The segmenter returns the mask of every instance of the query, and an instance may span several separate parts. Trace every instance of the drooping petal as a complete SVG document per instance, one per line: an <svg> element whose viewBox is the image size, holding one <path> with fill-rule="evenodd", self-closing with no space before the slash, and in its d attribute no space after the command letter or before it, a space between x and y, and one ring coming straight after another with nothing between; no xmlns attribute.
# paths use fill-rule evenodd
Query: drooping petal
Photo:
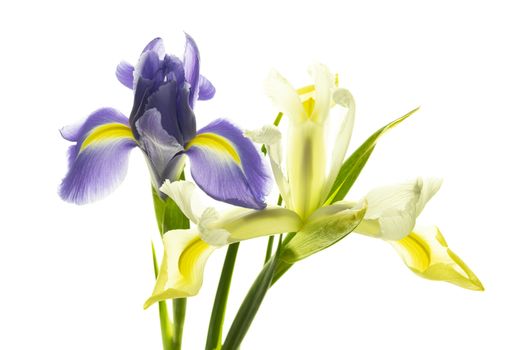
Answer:
<svg viewBox="0 0 525 350"><path fill-rule="evenodd" d="M205 208L202 204L205 200L199 197L197 187L192 182L186 181L172 181L166 180L160 189L163 192L173 200L188 219L193 223L198 224Z"/></svg>
<svg viewBox="0 0 525 350"><path fill-rule="evenodd" d="M125 176L127 169L128 154L131 149L136 146L136 142L128 125L126 117L114 109L105 108L97 111L90 115L84 123L71 127L62 129L62 135L67 139L77 143L70 147L68 157L69 169L60 186L59 193L63 200L78 204L82 204L102 198L113 191Z"/></svg>
<svg viewBox="0 0 525 350"><path fill-rule="evenodd" d="M415 224L416 218L430 198L436 193L442 181L430 178L428 179L417 178L416 180L396 185L386 186L375 189L369 192L366 197L368 204L368 209L366 214L360 225L357 227L356 232L388 240L400 240L411 232Z"/></svg>
<svg viewBox="0 0 525 350"><path fill-rule="evenodd" d="M307 219L305 224L296 234L285 247L281 257L285 262L294 263L311 255L329 247L336 243L354 230L362 219L366 211L366 200L359 203L345 202L341 201L329 206L322 207L317 210Z"/></svg>
<svg viewBox="0 0 525 350"><path fill-rule="evenodd" d="M311 118L318 123L323 123L327 117L330 109L333 91L335 87L335 79L326 66L321 64L314 64L309 69L310 73L314 80L315 87L314 94L314 99L315 103Z"/></svg>
<svg viewBox="0 0 525 350"><path fill-rule="evenodd" d="M349 91L345 89L337 89L333 95L333 100L339 105L346 109L346 113L344 117L332 151L332 159L328 176L324 187L322 199L325 200L340 170L346 154L350 141L353 129L355 116L355 103L353 97Z"/></svg>
<svg viewBox="0 0 525 350"><path fill-rule="evenodd" d="M191 174L198 186L212 198L231 204L250 208L261 209L265 207L264 200L269 191L270 178L259 153L249 139L245 137L239 129L226 120L218 119L199 131L194 139L185 146L191 165Z"/></svg>
<svg viewBox="0 0 525 350"><path fill-rule="evenodd" d="M276 71L272 70L266 80L264 85L266 93L280 111L289 117L293 122L298 123L304 121L307 117L306 113L300 98L297 92L289 82L281 75Z"/></svg>
<svg viewBox="0 0 525 350"><path fill-rule="evenodd" d="M190 84L189 105L193 108L195 100L199 95L199 82L200 62L199 51L197 46L194 40L190 35L186 33L186 44L183 64L184 62L185 80Z"/></svg>
<svg viewBox="0 0 525 350"><path fill-rule="evenodd" d="M162 300L180 298L196 295L202 286L204 270L205 265L209 256L216 248L201 240L196 230L175 230L166 232L163 236L164 254L155 286L152 295L144 304L145 309L157 302Z"/></svg>
<svg viewBox="0 0 525 350"><path fill-rule="evenodd" d="M279 189L282 198L287 207L292 206L290 195L290 188L288 180L282 168L282 159L281 144L282 134L276 126L272 125L264 125L261 129L244 132L246 136L256 143L264 144L267 150L274 177Z"/></svg>
<svg viewBox="0 0 525 350"><path fill-rule="evenodd" d="M215 245L219 245L227 243L231 243L258 237L271 235L279 233L294 232L298 231L303 225L303 221L294 211L280 207L268 207L263 210L257 210L242 208L235 208L221 215L217 213L209 213L208 216L212 218L208 220L205 224L201 223L201 236L209 243ZM225 232L228 236L224 237ZM224 238L227 239L226 243Z"/></svg>
<svg viewBox="0 0 525 350"><path fill-rule="evenodd" d="M142 117L137 121L136 125L137 131L140 136L139 141L140 148L143 150L149 163L153 178L157 187L161 186L168 175L172 173L168 166L173 158L184 150L175 138L166 132L161 123L161 114L157 109L153 108L145 111Z"/></svg>
<svg viewBox="0 0 525 350"><path fill-rule="evenodd" d="M200 75L198 84L199 88L199 92L198 99L201 100L209 100L214 97L216 90L212 83L206 78L204 76Z"/></svg>
<svg viewBox="0 0 525 350"><path fill-rule="evenodd" d="M133 89L133 83L134 79L133 74L134 70L134 66L128 63L128 62L123 61L117 66L116 73L117 79L125 86L131 89Z"/></svg>
<svg viewBox="0 0 525 350"><path fill-rule="evenodd" d="M430 227L428 228L417 228L407 236L400 240L390 242L399 254L405 263L413 272L422 277L428 279L448 282L470 290L483 291L484 288L480 280L458 256L448 248L446 241L437 227Z"/></svg>

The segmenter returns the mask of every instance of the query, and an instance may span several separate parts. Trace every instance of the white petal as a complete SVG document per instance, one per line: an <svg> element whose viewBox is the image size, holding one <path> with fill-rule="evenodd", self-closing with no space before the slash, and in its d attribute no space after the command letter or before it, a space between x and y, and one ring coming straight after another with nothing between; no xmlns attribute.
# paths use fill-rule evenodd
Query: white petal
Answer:
<svg viewBox="0 0 525 350"><path fill-rule="evenodd" d="M355 115L355 105L354 98L348 90L344 89L337 89L332 96L335 103L347 109L346 112L332 151L332 158L329 175L326 181L323 193L323 200L325 200L339 172L349 145L354 125Z"/></svg>
<svg viewBox="0 0 525 350"><path fill-rule="evenodd" d="M216 224L220 217L220 214L212 207L205 209L202 215L198 226L200 233L201 238L206 242L211 245L218 247L229 244L229 239L231 235L228 231L221 228L213 228L214 224Z"/></svg>
<svg viewBox="0 0 525 350"><path fill-rule="evenodd" d="M417 203L416 204L416 215L419 216L426 204L437 192L440 188L442 183L442 179L432 178L425 178L427 179L418 178L417 180L421 189L421 194Z"/></svg>
<svg viewBox="0 0 525 350"><path fill-rule="evenodd" d="M282 168L282 158L281 147L282 149L281 140L282 136L281 133L277 127L273 125L265 125L261 129L245 132L245 135L257 143L265 144L269 156L273 174L281 195L286 205L287 206L291 206L290 197L290 188L288 180Z"/></svg>
<svg viewBox="0 0 525 350"><path fill-rule="evenodd" d="M305 111L301 102L299 95L288 81L276 71L272 70L265 82L265 89L266 93L272 100L278 109L294 121L299 122L306 119Z"/></svg>
<svg viewBox="0 0 525 350"><path fill-rule="evenodd" d="M198 192L196 185L188 181L177 181L171 182L167 179L160 188L160 190L173 199L173 200L189 220L195 224L199 223L202 214L205 208L200 204L204 202L199 199Z"/></svg>
<svg viewBox="0 0 525 350"><path fill-rule="evenodd" d="M259 144L272 145L277 143L281 141L282 136L280 130L274 125L270 124L268 125L264 125L262 128L254 130L244 131L244 135L249 138L254 142Z"/></svg>
<svg viewBox="0 0 525 350"><path fill-rule="evenodd" d="M312 119L322 124L327 117L330 109L333 90L335 87L335 80L333 75L325 65L319 64L314 64L309 69L309 71L314 80L315 87L314 96L315 103L312 115Z"/></svg>
<svg viewBox="0 0 525 350"><path fill-rule="evenodd" d="M425 180L419 178L414 181L407 182L402 184L387 186L375 189L369 192L365 199L368 201L368 209L363 220L356 230L357 232L388 240L397 240L401 239L410 233L414 226L416 218L428 201L439 188L439 182L433 179Z"/></svg>

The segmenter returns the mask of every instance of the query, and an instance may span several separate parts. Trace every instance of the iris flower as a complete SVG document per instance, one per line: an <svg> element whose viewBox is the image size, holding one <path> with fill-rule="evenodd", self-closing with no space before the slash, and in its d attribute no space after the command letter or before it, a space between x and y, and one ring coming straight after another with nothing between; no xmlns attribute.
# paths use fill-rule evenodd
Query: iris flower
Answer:
<svg viewBox="0 0 525 350"><path fill-rule="evenodd" d="M415 221L427 203L440 188L441 180L420 178L404 183L374 189L358 202L342 201L332 203L331 190L340 171L352 134L355 109L354 99L348 90L337 87L337 80L324 65L313 65L310 71L315 84L297 90L277 72L272 72L266 83L267 94L289 120L286 161L282 159L281 134L276 127L268 126L247 134L257 142L266 144L274 176L285 204L285 208L269 207L260 211L237 208L221 214L212 208L199 207L191 183L168 181L161 189L174 200L196 226L188 230L177 230L166 233L163 238L165 250L160 272L152 295L146 303L146 307L159 300L191 296L197 293L202 283L204 267L208 256L217 248L237 241L284 232L296 232L284 249L281 259L291 264L333 244L352 231L386 241L394 247L408 267L421 277L449 282L473 290L484 290L481 282L459 257L449 249L441 233L436 227L420 228ZM343 114L339 120L337 137L330 150L327 141L328 121L338 121L330 112L335 107Z"/></svg>
<svg viewBox="0 0 525 350"><path fill-rule="evenodd" d="M137 147L144 153L151 175L153 187L158 190L165 179L177 179L181 173L187 157L190 161L192 177L201 189L214 199L244 207L260 209L265 207L264 199L269 189L269 177L259 153L249 139L245 137L240 129L224 119L217 119L197 132L194 107L197 100L209 100L215 95L215 88L200 72L200 58L196 42L187 34L183 60L165 53L162 39L158 38L151 41L143 50L135 67L124 61L118 65L116 72L118 80L134 92L134 103L129 118L115 109L105 108L95 111L84 121L76 125L63 128L60 132L64 138L75 143L69 150L69 169L60 187L59 193L65 201L81 204L98 199L110 193L125 177L130 149Z"/></svg>

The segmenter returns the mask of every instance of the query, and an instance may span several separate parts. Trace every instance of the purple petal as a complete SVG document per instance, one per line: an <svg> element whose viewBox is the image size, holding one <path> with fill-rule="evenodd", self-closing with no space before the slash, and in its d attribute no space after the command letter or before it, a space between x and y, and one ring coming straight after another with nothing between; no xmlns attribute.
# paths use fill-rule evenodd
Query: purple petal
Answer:
<svg viewBox="0 0 525 350"><path fill-rule="evenodd" d="M191 36L186 33L186 44L184 56L184 62L185 79L190 85L190 94L189 98L190 106L193 108L196 97L199 95L199 54L198 48L195 42Z"/></svg>
<svg viewBox="0 0 525 350"><path fill-rule="evenodd" d="M172 168L176 166L177 162L171 164L174 157L182 152L185 149L179 144L175 138L166 132L161 123L161 114L157 109L153 108L145 111L144 115L137 121L137 130L140 136L139 143L140 147L146 155L149 162L151 172L157 186L161 186L166 176L170 176L173 173Z"/></svg>
<svg viewBox="0 0 525 350"><path fill-rule="evenodd" d="M267 170L262 161L260 154L250 140L243 136L242 131L227 121L219 119L200 130L195 138L187 146L187 154L190 159L192 176L201 189L213 198L232 204L249 208L262 209L266 206L264 200L270 189L270 177Z"/></svg>
<svg viewBox="0 0 525 350"><path fill-rule="evenodd" d="M154 80L162 80L163 77L162 72L162 62L157 52L155 51L147 51L141 55L137 64L135 68L135 80L141 77L145 79Z"/></svg>
<svg viewBox="0 0 525 350"><path fill-rule="evenodd" d="M116 73L117 79L125 86L131 89L133 89L133 84L134 76L133 78L134 67L130 64L124 61L123 61L117 66Z"/></svg>
<svg viewBox="0 0 525 350"><path fill-rule="evenodd" d="M158 37L148 43L143 50L142 53L144 53L148 51L152 51L156 52L159 57L163 57L165 53L163 42L162 38Z"/></svg>
<svg viewBox="0 0 525 350"><path fill-rule="evenodd" d="M198 99L201 100L208 100L214 97L216 91L214 86L213 85L208 79L201 75L200 74L198 86L199 84L199 92Z"/></svg>
<svg viewBox="0 0 525 350"><path fill-rule="evenodd" d="M171 81L161 86L149 99L146 108L147 109L155 108L160 112L162 119L162 126L168 133L177 139L180 144L184 144L188 141L193 138L196 132L196 126L195 117L193 112L189 105L189 92L187 88L179 89L179 85L177 81Z"/></svg>
<svg viewBox="0 0 525 350"><path fill-rule="evenodd" d="M166 80L169 81L176 80L182 88L184 84L185 79L184 74L184 69L183 64L181 60L175 56L171 55L166 55L164 59L164 64L166 72Z"/></svg>
<svg viewBox="0 0 525 350"><path fill-rule="evenodd" d="M68 139L77 143L69 148L68 160L69 169L59 188L59 194L63 200L79 204L84 204L101 198L112 192L121 182L126 174L129 151L137 145L133 138L125 116L113 109L105 108L97 111L90 115L84 123L71 128L62 129L62 134Z"/></svg>

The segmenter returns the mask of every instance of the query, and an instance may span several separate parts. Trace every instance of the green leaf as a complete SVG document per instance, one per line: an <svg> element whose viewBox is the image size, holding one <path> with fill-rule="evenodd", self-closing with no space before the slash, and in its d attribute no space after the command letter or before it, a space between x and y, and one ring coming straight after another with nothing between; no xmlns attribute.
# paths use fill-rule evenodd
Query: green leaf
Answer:
<svg viewBox="0 0 525 350"><path fill-rule="evenodd" d="M344 199L367 162L367 161L374 149L379 138L392 128L394 127L413 114L420 108L418 107L396 120L386 125L377 131L368 138L343 164L329 193L327 201L328 204Z"/></svg>
<svg viewBox="0 0 525 350"><path fill-rule="evenodd" d="M364 216L367 208L365 203L357 204L346 202L342 202L329 206L320 208L312 214L302 229L295 234L288 244L284 247L280 258L285 264L277 268L282 275L289 267L285 265L289 265L327 248L336 243L354 230L360 222Z"/></svg>
<svg viewBox="0 0 525 350"><path fill-rule="evenodd" d="M235 318L231 326L221 350L237 350L246 334L268 290L271 285L277 264L280 250L278 246L276 253L266 264L257 277L241 305Z"/></svg>

